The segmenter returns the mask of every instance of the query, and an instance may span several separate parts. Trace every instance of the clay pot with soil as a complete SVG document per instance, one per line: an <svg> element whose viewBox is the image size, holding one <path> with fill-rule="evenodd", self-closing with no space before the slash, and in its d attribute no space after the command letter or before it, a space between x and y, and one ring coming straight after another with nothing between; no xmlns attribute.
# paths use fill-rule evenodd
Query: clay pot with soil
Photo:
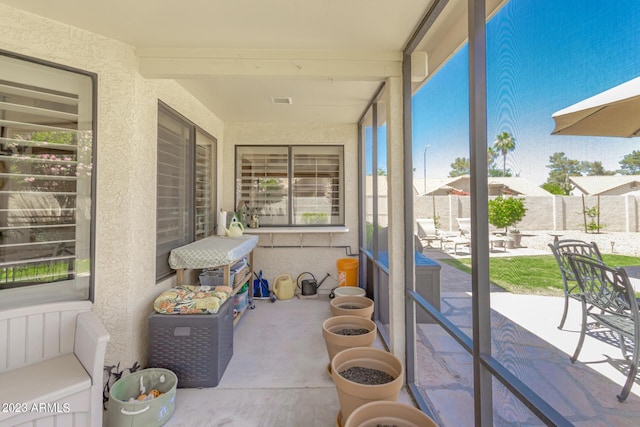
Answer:
<svg viewBox="0 0 640 427"><path fill-rule="evenodd" d="M358 316L371 319L374 308L374 301L364 296L344 296L342 297L336 297L330 301L331 310L333 316L350 315Z"/></svg>
<svg viewBox="0 0 640 427"><path fill-rule="evenodd" d="M340 425L358 408L367 403L375 401L397 401L404 381L404 368L400 360L390 353L382 349L357 347L344 350L335 355L331 362L332 377L336 387L340 404L340 410L337 420Z"/></svg>
<svg viewBox="0 0 640 427"><path fill-rule="evenodd" d="M428 416L423 412L416 408L400 402L380 401L376 401L365 404L354 410L344 423L344 427L375 427L384 426L407 427L437 427L437 424Z"/></svg>
<svg viewBox="0 0 640 427"><path fill-rule="evenodd" d="M324 337L330 362L336 354L348 348L359 347L372 347L377 335L377 327L375 323L369 319L358 316L334 316L324 321L322 326L323 336ZM330 374L330 363L327 368Z"/></svg>

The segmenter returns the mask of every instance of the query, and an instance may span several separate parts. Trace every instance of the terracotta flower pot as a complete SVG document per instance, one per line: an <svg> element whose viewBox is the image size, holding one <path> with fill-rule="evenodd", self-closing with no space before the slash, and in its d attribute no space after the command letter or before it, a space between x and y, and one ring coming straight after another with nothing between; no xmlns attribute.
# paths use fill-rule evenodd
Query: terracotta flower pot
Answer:
<svg viewBox="0 0 640 427"><path fill-rule="evenodd" d="M372 347L377 335L377 326L373 321L357 316L334 316L324 321L322 327L324 337L330 362L337 353L348 348L359 347ZM370 332L358 335L343 335L336 332L349 328L366 329ZM331 374L331 365L329 362L328 370Z"/></svg>
<svg viewBox="0 0 640 427"><path fill-rule="evenodd" d="M399 402L381 401L376 401L365 404L354 410L344 423L344 427L374 427L384 425L402 427L437 427L437 424L428 416L417 408Z"/></svg>
<svg viewBox="0 0 640 427"><path fill-rule="evenodd" d="M374 348L359 347L344 350L335 355L331 361L332 377L336 386L341 409L338 419L346 420L358 408L367 403L380 400L387 401L397 401L404 381L404 367L399 359L387 351ZM339 373L353 367L360 367L378 370L390 375L394 380L383 384L373 385L360 384L344 377Z"/></svg>
<svg viewBox="0 0 640 427"><path fill-rule="evenodd" d="M364 296L343 296L341 297L337 297L331 300L330 304L333 316L350 315L364 317L370 320L374 309L374 301Z"/></svg>

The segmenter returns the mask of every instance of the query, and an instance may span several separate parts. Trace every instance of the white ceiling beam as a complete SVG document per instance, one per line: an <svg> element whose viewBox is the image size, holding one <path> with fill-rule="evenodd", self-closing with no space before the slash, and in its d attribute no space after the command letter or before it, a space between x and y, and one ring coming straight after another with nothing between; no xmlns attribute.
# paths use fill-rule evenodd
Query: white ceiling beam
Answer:
<svg viewBox="0 0 640 427"><path fill-rule="evenodd" d="M392 76L401 76L401 52L325 51L259 50L201 49L172 49L146 48L137 50L142 75L147 78L196 79L204 79L214 76L249 76L297 78L331 78L343 80L380 80Z"/></svg>

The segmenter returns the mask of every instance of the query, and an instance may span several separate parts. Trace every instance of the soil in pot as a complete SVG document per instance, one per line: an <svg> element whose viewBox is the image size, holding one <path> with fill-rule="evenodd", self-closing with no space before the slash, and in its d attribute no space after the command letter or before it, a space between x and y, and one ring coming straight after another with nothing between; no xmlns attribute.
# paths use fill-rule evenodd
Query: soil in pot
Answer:
<svg viewBox="0 0 640 427"><path fill-rule="evenodd" d="M396 378L381 370L357 366L354 366L340 372L340 375L348 380L359 384L368 385L379 385L388 383L393 381Z"/></svg>
<svg viewBox="0 0 640 427"><path fill-rule="evenodd" d="M366 403L380 400L397 401L404 379L404 368L402 362L392 354L384 350L368 347L356 347L343 350L335 355L331 362L332 377L337 391L340 404L340 413L346 418L357 408ZM341 375L342 372L354 367L382 371L391 377L392 381L374 385L362 384L348 379Z"/></svg>
<svg viewBox="0 0 640 427"><path fill-rule="evenodd" d="M372 320L357 316L334 316L324 321L322 327L322 332L326 345L329 358L329 362L339 352L345 349L355 347L371 347L373 344L377 335L377 329L376 324ZM330 374L330 362L327 368Z"/></svg>
<svg viewBox="0 0 640 427"><path fill-rule="evenodd" d="M334 331L334 333L341 335L355 336L356 335L362 335L370 332L370 330L365 328L345 328L338 330Z"/></svg>

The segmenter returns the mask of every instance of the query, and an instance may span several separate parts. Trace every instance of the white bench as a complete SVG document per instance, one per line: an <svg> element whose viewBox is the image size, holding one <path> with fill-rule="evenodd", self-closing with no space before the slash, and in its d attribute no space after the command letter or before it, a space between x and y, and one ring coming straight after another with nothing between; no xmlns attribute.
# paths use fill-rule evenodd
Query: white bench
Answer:
<svg viewBox="0 0 640 427"><path fill-rule="evenodd" d="M0 311L0 406L0 427L20 425L28 426L45 425L88 427L102 426L102 397L104 358L109 335L92 312L90 301L73 301L38 305Z"/></svg>

